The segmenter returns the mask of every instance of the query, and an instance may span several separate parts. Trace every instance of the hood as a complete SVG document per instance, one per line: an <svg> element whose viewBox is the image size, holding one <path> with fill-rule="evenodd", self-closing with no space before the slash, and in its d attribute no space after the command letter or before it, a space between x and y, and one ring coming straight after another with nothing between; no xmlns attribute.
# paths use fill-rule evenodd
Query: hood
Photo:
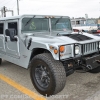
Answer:
<svg viewBox="0 0 100 100"><path fill-rule="evenodd" d="M63 35L66 36L75 40L80 41L90 40L94 38L92 38L83 34L69 34L67 35Z"/></svg>
<svg viewBox="0 0 100 100"><path fill-rule="evenodd" d="M28 36L29 40L31 37L32 41L33 42L42 43L45 44L43 43L48 44L56 44L60 45L65 44L77 43L77 41L73 39L66 36L54 36L46 35L44 36L34 36L36 37L32 36Z"/></svg>
<svg viewBox="0 0 100 100"><path fill-rule="evenodd" d="M43 34L31 36L30 34L27 38L29 40L31 37L32 41L32 42L44 44L48 44L59 45L69 44L76 43L88 43L93 42L100 41L100 37L90 34L82 32L83 33L79 32L81 33L74 32L70 34L62 34L62 32L60 36L54 35L43 35Z"/></svg>

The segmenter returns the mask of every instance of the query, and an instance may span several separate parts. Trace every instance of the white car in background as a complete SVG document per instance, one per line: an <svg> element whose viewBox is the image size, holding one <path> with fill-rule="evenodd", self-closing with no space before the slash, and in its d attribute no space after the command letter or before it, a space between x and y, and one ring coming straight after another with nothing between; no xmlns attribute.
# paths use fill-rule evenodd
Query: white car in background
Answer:
<svg viewBox="0 0 100 100"><path fill-rule="evenodd" d="M74 31L76 32L81 31L89 33L97 33L98 27L97 28L97 23L95 19L73 19L75 20L71 20L72 26Z"/></svg>

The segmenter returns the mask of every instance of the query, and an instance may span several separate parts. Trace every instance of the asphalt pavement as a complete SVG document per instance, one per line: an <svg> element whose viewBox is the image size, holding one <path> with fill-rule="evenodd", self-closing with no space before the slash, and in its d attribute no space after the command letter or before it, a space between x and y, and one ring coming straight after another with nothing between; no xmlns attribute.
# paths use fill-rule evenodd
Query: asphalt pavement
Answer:
<svg viewBox="0 0 100 100"><path fill-rule="evenodd" d="M36 99L34 96L39 95L39 96L41 95L37 92L32 84L30 77L30 71L19 66L18 66L4 60L0 66L0 75L2 75L8 78L9 78L6 82L5 79L0 78L0 100L38 100L40 99ZM100 100L100 73L96 74L88 73L90 72L83 73L75 72L75 73L67 77L66 78L66 84L65 88L61 92L57 94L47 98L48 97L42 97L45 98L47 100L52 100L50 99L59 100ZM20 89L23 87L25 87L26 90ZM33 93L33 95L33 99L31 95L31 98L30 96L31 93ZM21 86L16 86L16 83ZM29 90L30 92L30 94L26 91ZM8 83L12 80L12 82ZM15 83L13 83L14 80ZM41 100L45 100L43 99L42 99Z"/></svg>

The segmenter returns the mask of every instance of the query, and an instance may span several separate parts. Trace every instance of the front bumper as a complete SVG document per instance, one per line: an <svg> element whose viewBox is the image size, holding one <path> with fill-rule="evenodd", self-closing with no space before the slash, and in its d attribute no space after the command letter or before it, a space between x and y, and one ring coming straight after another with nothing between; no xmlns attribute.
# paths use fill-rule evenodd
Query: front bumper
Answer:
<svg viewBox="0 0 100 100"><path fill-rule="evenodd" d="M87 68L91 70L97 68L99 65L100 67L100 55L96 55L92 57L83 58L85 59L83 60Z"/></svg>

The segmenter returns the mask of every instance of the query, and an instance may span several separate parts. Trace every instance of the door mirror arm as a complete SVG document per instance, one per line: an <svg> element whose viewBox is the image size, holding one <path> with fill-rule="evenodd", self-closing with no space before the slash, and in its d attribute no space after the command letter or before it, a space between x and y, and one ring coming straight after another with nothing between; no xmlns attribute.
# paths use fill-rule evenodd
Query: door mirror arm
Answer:
<svg viewBox="0 0 100 100"><path fill-rule="evenodd" d="M14 36L15 41L17 41L18 40L16 36Z"/></svg>

